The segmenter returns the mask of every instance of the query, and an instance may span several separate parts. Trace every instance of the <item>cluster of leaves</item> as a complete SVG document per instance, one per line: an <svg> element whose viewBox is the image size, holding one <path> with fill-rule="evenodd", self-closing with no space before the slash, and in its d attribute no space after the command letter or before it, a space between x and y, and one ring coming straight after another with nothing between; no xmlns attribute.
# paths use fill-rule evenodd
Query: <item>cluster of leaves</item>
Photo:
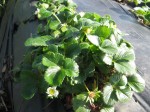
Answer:
<svg viewBox="0 0 150 112"><path fill-rule="evenodd" d="M137 15L136 16L138 17L140 23L144 24L145 25L150 26L150 9L148 5L146 4L150 3L150 0L136 0L139 1L134 3L137 5L143 3L144 3L144 6L139 7L135 7L133 13Z"/></svg>
<svg viewBox="0 0 150 112"><path fill-rule="evenodd" d="M135 3L133 4L138 5L142 3L146 3L150 2L149 0L117 0L115 1L127 3L130 2Z"/></svg>
<svg viewBox="0 0 150 112"><path fill-rule="evenodd" d="M150 2L150 0L129 0L127 1L135 3L135 5L141 4L142 3L146 3Z"/></svg>
<svg viewBox="0 0 150 112"><path fill-rule="evenodd" d="M130 2L135 4L136 5L140 4L145 0L115 0L120 3L126 3L124 4L130 3Z"/></svg>
<svg viewBox="0 0 150 112"><path fill-rule="evenodd" d="M62 98L67 93L71 94L73 98L72 100L73 108L75 112L88 112L92 111L109 112L114 112L114 106L116 102L121 101L128 101L132 97L133 91L138 92L142 92L145 86L145 82L139 74L137 74L135 62L135 57L133 48L131 44L122 38L122 33L117 29L114 21L108 16L101 17L101 16L95 13L86 13L82 12L78 13L76 11L76 5L70 0L40 0L37 4L37 9L36 14L38 18L41 23L38 28L38 36L29 38L25 43L25 45L31 47L25 56L23 63L20 66L20 80L22 84L22 94L25 99L31 99L35 94L38 90L41 93L46 93L47 87L56 87L59 91L59 98Z"/></svg>

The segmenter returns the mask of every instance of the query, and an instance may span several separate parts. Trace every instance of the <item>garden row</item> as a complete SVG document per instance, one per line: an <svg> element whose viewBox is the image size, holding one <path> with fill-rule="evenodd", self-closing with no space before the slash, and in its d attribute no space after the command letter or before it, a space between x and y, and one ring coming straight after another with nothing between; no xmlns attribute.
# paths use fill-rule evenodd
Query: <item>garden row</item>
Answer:
<svg viewBox="0 0 150 112"><path fill-rule="evenodd" d="M142 92L145 86L145 82L142 78L137 72L135 62L135 56L133 48L131 44L122 38L123 34L121 32L116 26L115 22L108 15L103 17L95 13L76 12L76 5L73 1L69 0L39 0L36 5L37 9L35 13L38 19L40 24L38 28L38 35L31 36L24 44L29 47L29 49L25 56L23 61L20 65L15 74L21 75L15 79L22 84L22 96L28 100L34 97L37 92L43 94L45 94L48 99L54 100L58 98L63 99L67 97L65 104L76 112L99 112L114 112L114 105L118 102L123 102L132 99L133 91L138 92Z"/></svg>
<svg viewBox="0 0 150 112"><path fill-rule="evenodd" d="M132 10L131 10L136 16L138 18L138 22L144 25L149 26L150 26L150 0L118 0L116 1L123 2L128 2L126 3L134 9Z"/></svg>

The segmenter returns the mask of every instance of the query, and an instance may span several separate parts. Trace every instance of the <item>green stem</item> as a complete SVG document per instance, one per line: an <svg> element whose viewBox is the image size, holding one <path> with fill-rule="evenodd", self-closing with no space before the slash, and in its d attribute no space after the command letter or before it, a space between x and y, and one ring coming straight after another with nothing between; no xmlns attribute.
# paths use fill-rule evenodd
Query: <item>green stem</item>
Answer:
<svg viewBox="0 0 150 112"><path fill-rule="evenodd" d="M84 85L87 91L90 92L90 91L84 82Z"/></svg>
<svg viewBox="0 0 150 112"><path fill-rule="evenodd" d="M53 13L53 15L59 22L60 23L61 23L60 19L57 17L55 13Z"/></svg>

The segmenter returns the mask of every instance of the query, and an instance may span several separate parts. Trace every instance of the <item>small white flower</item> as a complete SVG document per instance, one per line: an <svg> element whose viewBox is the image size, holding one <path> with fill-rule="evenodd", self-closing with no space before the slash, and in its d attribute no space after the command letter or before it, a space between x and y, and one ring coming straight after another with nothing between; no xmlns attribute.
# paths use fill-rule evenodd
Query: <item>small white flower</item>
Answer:
<svg viewBox="0 0 150 112"><path fill-rule="evenodd" d="M47 96L53 98L58 96L59 93L57 89L56 91L56 87L49 87L48 89L47 87L47 92L45 92L49 95Z"/></svg>

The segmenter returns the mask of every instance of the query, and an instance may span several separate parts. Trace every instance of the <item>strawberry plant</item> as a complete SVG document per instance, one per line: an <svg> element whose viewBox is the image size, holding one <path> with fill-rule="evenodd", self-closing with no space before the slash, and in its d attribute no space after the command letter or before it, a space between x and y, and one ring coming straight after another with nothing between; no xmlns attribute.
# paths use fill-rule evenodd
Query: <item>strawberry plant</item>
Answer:
<svg viewBox="0 0 150 112"><path fill-rule="evenodd" d="M142 3L144 0L129 0L129 2L133 2L137 5ZM145 1L146 1L147 0L145 0Z"/></svg>
<svg viewBox="0 0 150 112"><path fill-rule="evenodd" d="M146 3L150 2L149 0L117 0L115 1L122 2L132 2L136 5L138 5L142 3Z"/></svg>
<svg viewBox="0 0 150 112"><path fill-rule="evenodd" d="M76 4L70 0L41 0L36 4L37 10L35 13L39 20L40 24L38 28L38 35L30 38L25 42L25 46L29 47L29 49L25 56L23 61L20 65L19 70L20 75L19 79L22 86L22 96L28 100L34 97L35 93L38 92L42 94L46 94L48 99L64 98L66 94L70 94L70 99L67 104L71 104L75 112L91 112L89 111L98 112L96 111L105 112L114 112L114 106L118 101L121 102L127 101L131 99L134 92L142 92L145 86L145 82L142 78L137 72L135 62L135 56L133 48L131 44L122 38L123 34L121 32L116 26L115 22L107 15L103 17L95 13L84 12L76 13Z"/></svg>
<svg viewBox="0 0 150 112"><path fill-rule="evenodd" d="M149 26L150 26L150 9L148 3L150 3L150 0L115 0L118 2L127 3L127 4L132 6L130 7L134 7L133 10L131 10L136 16L138 18L138 22L144 25Z"/></svg>
<svg viewBox="0 0 150 112"><path fill-rule="evenodd" d="M145 5L141 7L135 7L133 11L134 14L138 17L138 21L143 24L149 26L150 26L150 9L148 5L147 5L150 1L150 0L144 0L140 2L145 4Z"/></svg>

